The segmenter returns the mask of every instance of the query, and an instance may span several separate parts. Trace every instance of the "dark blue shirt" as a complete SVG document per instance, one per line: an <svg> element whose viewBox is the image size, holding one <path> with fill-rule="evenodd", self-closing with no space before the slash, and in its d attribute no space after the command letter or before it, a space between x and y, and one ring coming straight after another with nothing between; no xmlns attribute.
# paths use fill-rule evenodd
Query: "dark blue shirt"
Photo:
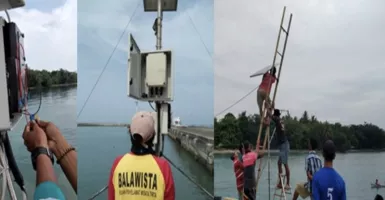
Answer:
<svg viewBox="0 0 385 200"><path fill-rule="evenodd" d="M278 145L285 143L288 139L285 133L285 127L283 121L280 117L274 116L272 118L275 124L276 130L275 128L277 140L278 141Z"/></svg>
<svg viewBox="0 0 385 200"><path fill-rule="evenodd" d="M346 192L345 183L342 177L332 168L324 167L317 171L313 177L312 182L312 195L314 200L346 200Z"/></svg>

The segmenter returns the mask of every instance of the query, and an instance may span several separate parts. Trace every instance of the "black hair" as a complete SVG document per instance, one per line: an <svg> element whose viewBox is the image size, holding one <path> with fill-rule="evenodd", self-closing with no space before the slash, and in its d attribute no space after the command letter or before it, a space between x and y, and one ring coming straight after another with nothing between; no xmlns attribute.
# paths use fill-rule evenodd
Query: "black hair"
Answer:
<svg viewBox="0 0 385 200"><path fill-rule="evenodd" d="M241 154L243 154L244 146L244 145L245 144L241 143L238 148L238 149Z"/></svg>
<svg viewBox="0 0 385 200"><path fill-rule="evenodd" d="M309 139L310 145L311 150L316 150L318 147L318 142L315 138L311 138Z"/></svg>
<svg viewBox="0 0 385 200"><path fill-rule="evenodd" d="M233 162L234 161L235 157L233 153L230 158Z"/></svg>
<svg viewBox="0 0 385 200"><path fill-rule="evenodd" d="M380 195L378 194L376 195L374 200L384 200L384 198Z"/></svg>
<svg viewBox="0 0 385 200"><path fill-rule="evenodd" d="M322 153L325 160L325 161L329 161L330 162L334 160L336 155L336 151L334 143L332 140L328 140L324 143L323 148L323 153Z"/></svg>
<svg viewBox="0 0 385 200"><path fill-rule="evenodd" d="M277 67L273 66L270 71L270 75L271 73L274 77L276 73L276 68Z"/></svg>
<svg viewBox="0 0 385 200"><path fill-rule="evenodd" d="M278 109L274 109L274 111L273 115L279 117L280 117L281 113L282 112Z"/></svg>
<svg viewBox="0 0 385 200"><path fill-rule="evenodd" d="M250 151L251 144L247 141L246 140L243 144L244 150L245 148L245 153L251 152Z"/></svg>
<svg viewBox="0 0 385 200"><path fill-rule="evenodd" d="M130 134L131 141L132 145L131 148L131 152L137 155L142 155L151 154L155 155L156 152L153 149L153 141L155 137L155 135L146 142L144 143L148 146L147 148L142 145L142 143L143 139L141 135L137 134Z"/></svg>

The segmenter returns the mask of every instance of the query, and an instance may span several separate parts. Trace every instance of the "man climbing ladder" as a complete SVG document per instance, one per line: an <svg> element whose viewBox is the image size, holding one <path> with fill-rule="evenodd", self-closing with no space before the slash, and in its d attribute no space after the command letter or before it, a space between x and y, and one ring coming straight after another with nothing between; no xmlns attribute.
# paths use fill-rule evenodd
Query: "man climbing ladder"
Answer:
<svg viewBox="0 0 385 200"><path fill-rule="evenodd" d="M274 121L276 129L276 133L279 150L278 169L278 176L279 178L282 173L282 165L284 165L285 169L286 181L285 190L291 189L290 188L290 170L288 164L288 157L290 146L287 135L285 133L285 127L283 121L280 117L281 113L279 109L275 109L272 118L273 122ZM278 188L282 188L281 182L279 182L276 187Z"/></svg>
<svg viewBox="0 0 385 200"><path fill-rule="evenodd" d="M270 124L270 120L268 116L272 115L271 114L271 110L272 110L274 106L271 102L269 96L272 85L277 81L278 83L278 79L276 77L276 68L274 65L270 70L263 75L262 81L257 91L257 101L259 109L260 117L265 116L263 112L263 111L265 107L267 112L265 119L264 117L263 122L264 125L268 125Z"/></svg>

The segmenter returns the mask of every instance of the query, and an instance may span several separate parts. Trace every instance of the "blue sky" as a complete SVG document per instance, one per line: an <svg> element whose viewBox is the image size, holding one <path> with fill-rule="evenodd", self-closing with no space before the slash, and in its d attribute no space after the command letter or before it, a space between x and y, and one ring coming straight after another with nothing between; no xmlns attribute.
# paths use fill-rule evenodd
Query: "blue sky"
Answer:
<svg viewBox="0 0 385 200"><path fill-rule="evenodd" d="M132 33L142 51L154 50L156 41L152 27L157 13L144 13L142 0L118 0L108 3L98 0L84 0L78 2L78 114L119 38L130 17L139 3L139 7L118 47L79 118L77 122L129 122L135 111L135 101L127 96L127 84L128 35ZM211 55L213 51L213 1L203 0L179 0L177 12L164 13L163 36L163 49L173 49L174 57L175 83L174 98L172 105L174 117L179 116L184 124L209 125L213 124L213 68ZM147 103L139 103L140 110L151 110ZM208 53L204 45L208 47ZM194 24L197 30L194 29Z"/></svg>

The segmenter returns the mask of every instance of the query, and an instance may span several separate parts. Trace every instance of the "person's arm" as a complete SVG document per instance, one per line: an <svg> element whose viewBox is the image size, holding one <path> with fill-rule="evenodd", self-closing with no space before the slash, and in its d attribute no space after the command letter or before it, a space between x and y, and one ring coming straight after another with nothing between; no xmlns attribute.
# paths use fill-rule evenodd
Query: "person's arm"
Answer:
<svg viewBox="0 0 385 200"><path fill-rule="evenodd" d="M320 197L320 195L317 181L318 180L314 179L312 181L312 200L321 200Z"/></svg>
<svg viewBox="0 0 385 200"><path fill-rule="evenodd" d="M59 164L66 177L70 183L76 194L77 192L77 154L74 150L68 151L71 147L66 140L59 129L52 123L43 121L37 119L36 121L40 128L44 130L47 136L48 140L48 144L56 159L60 159Z"/></svg>
<svg viewBox="0 0 385 200"><path fill-rule="evenodd" d="M57 186L56 181L57 181L55 176L53 167L51 159L46 155L42 154L36 158L36 187L34 193L34 199L52 199L63 200L65 199L64 195L59 187Z"/></svg>
<svg viewBox="0 0 385 200"><path fill-rule="evenodd" d="M163 166L165 166L164 172L166 185L164 196L164 200L175 200L175 188L173 176L172 171L168 163L167 163Z"/></svg>
<svg viewBox="0 0 385 200"><path fill-rule="evenodd" d="M113 182L113 178L115 169L120 160L121 160L122 156L120 156L115 159L111 168L108 182L108 200L115 200L115 192Z"/></svg>
<svg viewBox="0 0 385 200"><path fill-rule="evenodd" d="M57 159L60 158L59 165L61 166L62 170L70 183L75 192L76 194L77 192L77 154L75 150L71 150L70 152L64 153L70 149L72 145L69 145L65 138L62 135L56 142L52 151Z"/></svg>
<svg viewBox="0 0 385 200"><path fill-rule="evenodd" d="M239 169L244 170L244 166L243 165L240 161L239 159L237 163Z"/></svg>
<svg viewBox="0 0 385 200"><path fill-rule="evenodd" d="M51 182L55 182L57 181L55 175L53 167L52 162L48 156L44 154L40 154L36 159L36 186L40 184L41 183L49 181Z"/></svg>
<svg viewBox="0 0 385 200"><path fill-rule="evenodd" d="M310 172L309 165L309 161L308 157L306 157L305 162L305 169L306 175L308 179L308 180L312 180L312 176Z"/></svg>
<svg viewBox="0 0 385 200"><path fill-rule="evenodd" d="M341 200L346 200L346 186L344 181L343 185L342 196Z"/></svg>
<svg viewBox="0 0 385 200"><path fill-rule="evenodd" d="M307 172L307 178L310 180L312 180L313 177L310 172Z"/></svg>

